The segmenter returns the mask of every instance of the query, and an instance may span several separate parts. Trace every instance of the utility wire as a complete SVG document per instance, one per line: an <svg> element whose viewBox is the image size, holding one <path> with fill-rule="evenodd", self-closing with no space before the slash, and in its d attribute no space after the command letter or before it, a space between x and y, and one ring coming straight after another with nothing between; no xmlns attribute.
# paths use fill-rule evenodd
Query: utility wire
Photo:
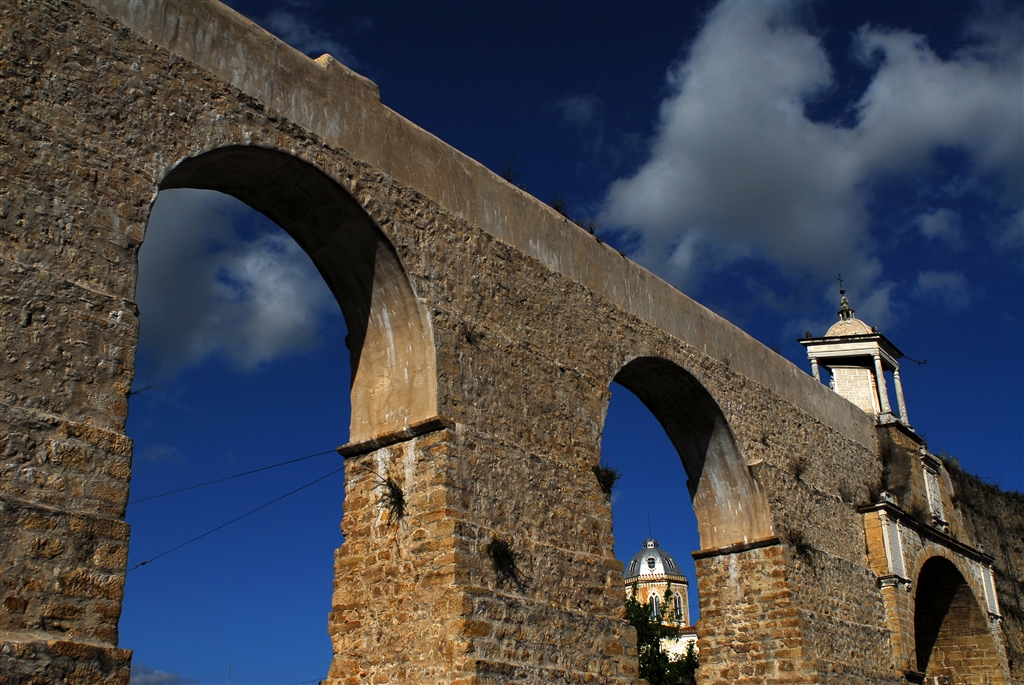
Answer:
<svg viewBox="0 0 1024 685"><path fill-rule="evenodd" d="M336 453L336 448L322 452L302 457L255 469L232 475L193 485L142 498L129 500L128 504L135 504L198 488L217 483L252 474L299 462L332 453Z"/></svg>
<svg viewBox="0 0 1024 685"><path fill-rule="evenodd" d="M323 480L344 470L343 466L277 498L214 528L138 564L125 572L129 572L135 570L152 562L170 553L182 548L259 511L307 488Z"/></svg>

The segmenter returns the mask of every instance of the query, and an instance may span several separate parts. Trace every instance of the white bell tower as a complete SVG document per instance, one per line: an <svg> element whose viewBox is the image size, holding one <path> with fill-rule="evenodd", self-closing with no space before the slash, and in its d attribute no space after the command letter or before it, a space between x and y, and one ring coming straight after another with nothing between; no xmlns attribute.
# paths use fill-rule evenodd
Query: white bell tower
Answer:
<svg viewBox="0 0 1024 685"><path fill-rule="evenodd" d="M838 320L823 337L811 337L809 332L800 342L807 350L814 378L820 381L820 368L825 368L831 375L830 388L876 418L879 424L898 422L910 430L900 376L899 361L905 355L875 328L856 318L842 287ZM898 418L894 413L890 404L885 372L891 372L897 401Z"/></svg>

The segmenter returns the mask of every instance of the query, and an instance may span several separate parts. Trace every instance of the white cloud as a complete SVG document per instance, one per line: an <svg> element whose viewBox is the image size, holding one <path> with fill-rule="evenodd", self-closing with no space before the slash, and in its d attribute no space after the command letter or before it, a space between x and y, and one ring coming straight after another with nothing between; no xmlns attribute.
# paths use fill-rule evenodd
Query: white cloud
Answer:
<svg viewBox="0 0 1024 685"><path fill-rule="evenodd" d="M319 316L338 309L332 295L310 260L296 243L279 228L242 239L231 225L246 208L231 198L208 191L173 190L162 191L154 208L140 256L140 271L137 298L141 313L141 348L155 357L163 373L171 373L216 354L224 355L242 368L251 368L280 356L315 345Z"/></svg>
<svg viewBox="0 0 1024 685"><path fill-rule="evenodd" d="M922 36L866 26L854 36L858 57L875 71L869 86L853 107L854 121L851 126L808 118L806 107L836 87L834 71L820 40L799 23L798 4L724 2L713 9L685 59L668 71L671 94L662 104L650 157L635 175L612 184L606 200L606 221L644 238L636 258L674 282L687 285L739 259L762 258L790 273L826 275L841 271L848 280L884 299L878 285L883 272L869 228L871 187L895 174L928 172L938 149L952 147L965 150L974 165L970 173L1003 182L1001 200L1012 208L1021 204L1020 180L1024 175L1024 87L1018 21L978 20L970 30L973 42L944 61L931 50Z"/></svg>
<svg viewBox="0 0 1024 685"><path fill-rule="evenodd" d="M282 9L276 9L268 14L261 22L267 29L296 49L314 58L326 53L352 69L359 65L350 50L328 32L312 26L292 12Z"/></svg>
<svg viewBox="0 0 1024 685"><path fill-rule="evenodd" d="M936 210L923 213L916 218L916 223L922 235L929 240L940 240L954 247L962 246L962 233L960 216L955 212L946 208L941 208Z"/></svg>
<svg viewBox="0 0 1024 685"><path fill-rule="evenodd" d="M148 668L145 666L134 662L131 667L130 681L130 685L182 685L200 682L192 678L182 678L175 674Z"/></svg>
<svg viewBox="0 0 1024 685"><path fill-rule="evenodd" d="M870 293L857 304L856 310L858 318L878 328L884 328L894 320L892 296L897 284L890 282L885 282L872 289Z"/></svg>
<svg viewBox="0 0 1024 685"><path fill-rule="evenodd" d="M966 309L971 303L970 287L964 274L952 272L923 271L918 276L914 294L922 298L940 302L950 310L955 311Z"/></svg>

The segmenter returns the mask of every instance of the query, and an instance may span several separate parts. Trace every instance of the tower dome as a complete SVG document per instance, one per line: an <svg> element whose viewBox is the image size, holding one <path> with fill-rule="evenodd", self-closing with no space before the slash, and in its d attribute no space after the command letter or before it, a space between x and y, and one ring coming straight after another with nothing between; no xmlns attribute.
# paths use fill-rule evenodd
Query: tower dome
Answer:
<svg viewBox="0 0 1024 685"><path fill-rule="evenodd" d="M835 337L855 335L870 335L877 332L864 322L856 318L853 309L849 307L849 301L843 293L841 296L841 306L838 312L840 320L833 324L826 333L824 337Z"/></svg>
<svg viewBox="0 0 1024 685"><path fill-rule="evenodd" d="M650 607L651 617L675 626L689 626L690 618L688 602L688 582L674 558L658 546L658 542L652 538L648 538L643 544L642 549L634 556L626 567L623 576L626 597L629 598L635 591L637 601ZM667 598L670 603L667 607L661 605Z"/></svg>
<svg viewBox="0 0 1024 685"><path fill-rule="evenodd" d="M624 574L624 579L627 585L638 580L654 580L659 579L672 580L685 584L686 580L676 561L667 553L658 546L658 542L652 538L648 538L644 543L642 548L631 560Z"/></svg>

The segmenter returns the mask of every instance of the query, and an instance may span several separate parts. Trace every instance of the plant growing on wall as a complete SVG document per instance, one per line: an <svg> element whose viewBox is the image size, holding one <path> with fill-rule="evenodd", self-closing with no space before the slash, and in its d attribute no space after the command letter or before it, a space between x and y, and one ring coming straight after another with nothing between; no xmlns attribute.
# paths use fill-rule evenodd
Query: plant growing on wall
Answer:
<svg viewBox="0 0 1024 685"><path fill-rule="evenodd" d="M665 625L666 615L671 610L673 593L670 587L665 592L664 600L661 604L661 616L653 617L649 606L640 603L637 597L637 585L633 584L630 596L626 600L626 620L637 630L637 642L640 677L652 685L696 685L695 672L699 665L697 654L692 644L688 646L687 653L682 659L672 660L662 647L662 640L679 637L679 629L673 626Z"/></svg>
<svg viewBox="0 0 1024 685"><path fill-rule="evenodd" d="M521 591L524 587L523 577L517 566L516 556L509 541L494 536L485 548L487 553L491 560L495 572L500 580L513 582Z"/></svg>
<svg viewBox="0 0 1024 685"><path fill-rule="evenodd" d="M605 462L600 463L600 464L593 466L593 471L596 478L601 489L606 495L610 497L614 486L621 476L621 472Z"/></svg>
<svg viewBox="0 0 1024 685"><path fill-rule="evenodd" d="M382 507L387 513L387 525L389 526L397 523L404 518L406 505L404 494L400 486L389 476L385 478L375 474L378 484L382 487L381 502Z"/></svg>

